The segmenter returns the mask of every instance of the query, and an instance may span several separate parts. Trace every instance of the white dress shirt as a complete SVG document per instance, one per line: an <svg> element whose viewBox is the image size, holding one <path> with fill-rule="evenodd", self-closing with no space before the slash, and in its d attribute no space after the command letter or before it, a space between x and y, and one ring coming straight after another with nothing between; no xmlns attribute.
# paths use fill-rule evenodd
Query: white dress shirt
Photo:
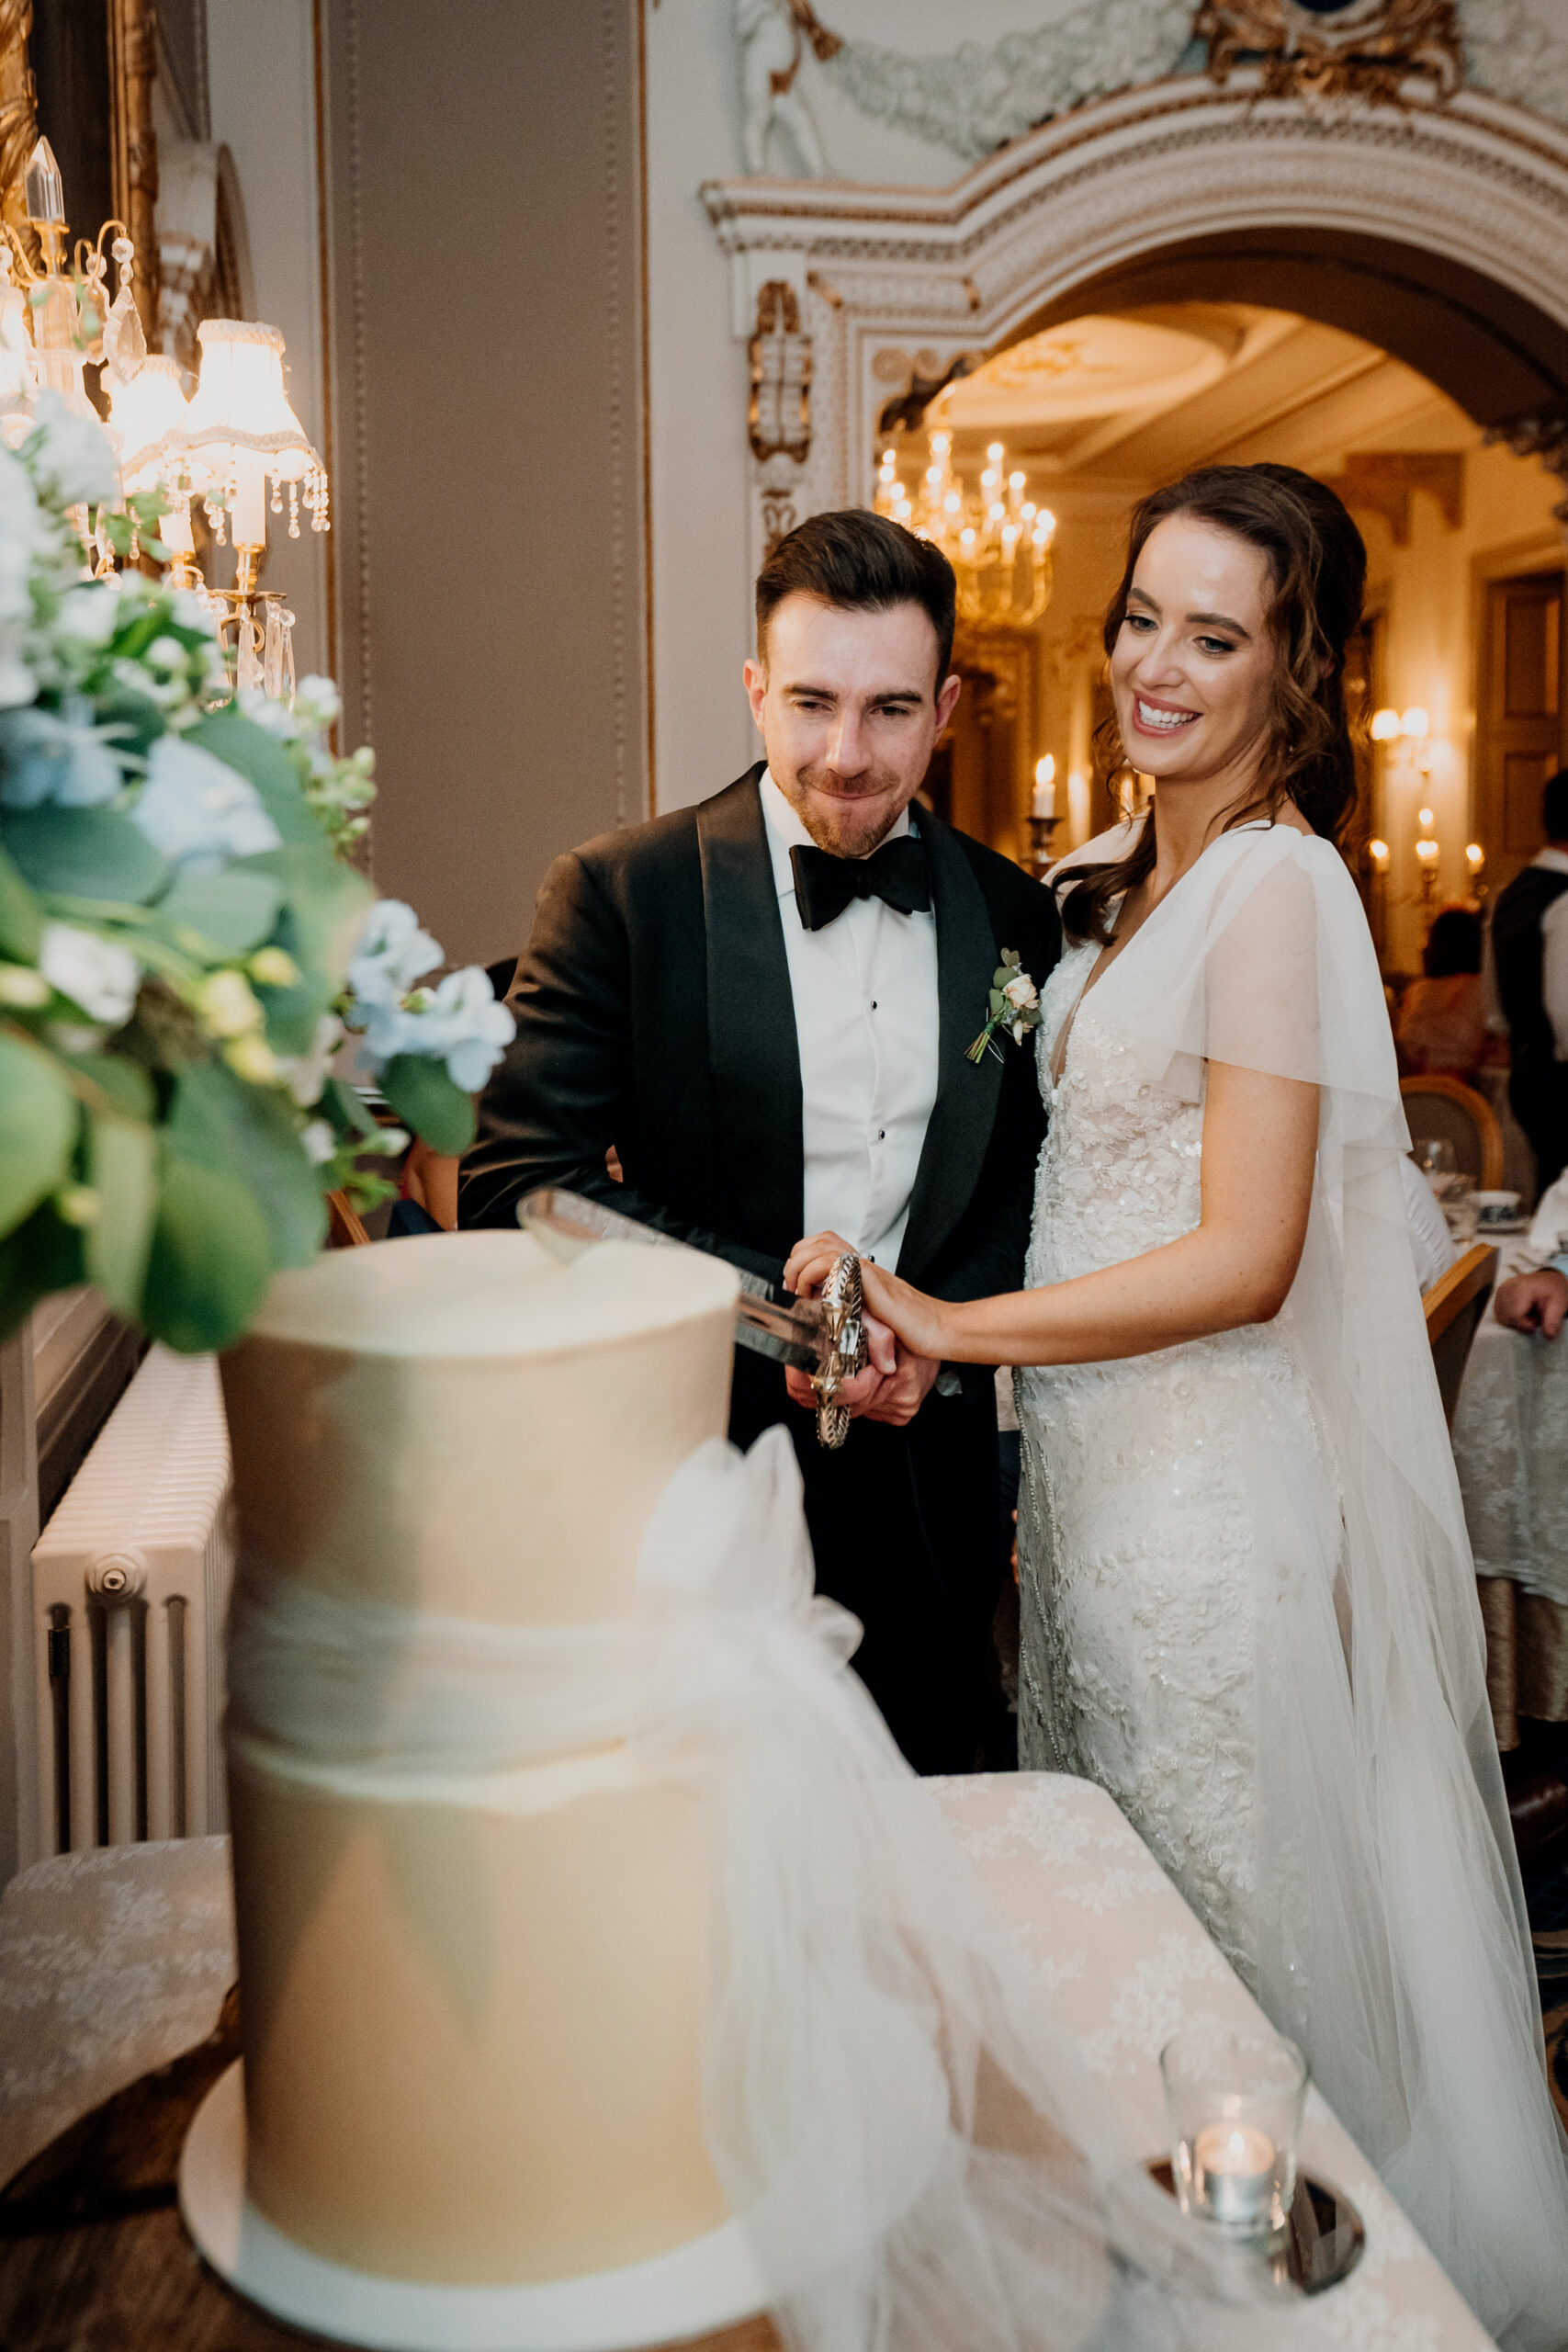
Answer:
<svg viewBox="0 0 1568 2352"><path fill-rule="evenodd" d="M1554 1036L1557 1060L1568 1062L1568 891L1549 904L1540 920L1543 948L1542 969L1542 1002ZM1548 846L1536 854L1531 865L1553 873L1568 876L1568 852Z"/></svg>
<svg viewBox="0 0 1568 2352"><path fill-rule="evenodd" d="M836 920L814 933L804 929L796 905L789 850L812 844L810 834L768 773L763 773L761 794L788 961L801 1069L805 1162L804 1217L807 1235L831 1228L882 1266L896 1271L907 1225L910 1197L938 1082L940 1011L934 912L900 913L878 899L854 899ZM894 839L912 831L907 810L885 838Z"/></svg>

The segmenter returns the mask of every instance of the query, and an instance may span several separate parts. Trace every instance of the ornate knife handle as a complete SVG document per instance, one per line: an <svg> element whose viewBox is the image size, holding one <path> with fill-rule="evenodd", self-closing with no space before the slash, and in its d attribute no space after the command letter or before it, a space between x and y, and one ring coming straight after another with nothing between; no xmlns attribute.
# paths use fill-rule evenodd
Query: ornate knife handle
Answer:
<svg viewBox="0 0 1568 2352"><path fill-rule="evenodd" d="M860 1260L850 1252L836 1259L819 1296L832 1352L811 1382L818 1400L818 1431L819 1442L829 1450L842 1446L850 1428L851 1412L837 1401L842 1384L864 1368L868 1357L863 1324L863 1298Z"/></svg>

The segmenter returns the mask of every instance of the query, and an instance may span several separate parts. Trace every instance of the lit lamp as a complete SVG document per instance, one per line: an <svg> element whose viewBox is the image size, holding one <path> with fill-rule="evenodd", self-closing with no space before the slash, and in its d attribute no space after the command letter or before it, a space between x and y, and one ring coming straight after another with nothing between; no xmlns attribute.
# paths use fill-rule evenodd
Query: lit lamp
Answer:
<svg viewBox="0 0 1568 2352"><path fill-rule="evenodd" d="M1401 712L1390 707L1380 708L1372 717L1370 732L1374 741L1398 744L1404 748L1404 757L1423 775L1429 773L1432 756L1428 740L1430 732L1429 712L1422 707L1413 706Z"/></svg>
<svg viewBox="0 0 1568 2352"><path fill-rule="evenodd" d="M198 582L189 508L190 484L186 462L178 442L187 424L189 410L177 361L164 354L149 355L134 376L122 383L106 376L109 404L108 432L118 452L124 493L159 492L169 508L158 526L159 537L171 552L170 586L188 589Z"/></svg>
<svg viewBox="0 0 1568 2352"><path fill-rule="evenodd" d="M1464 854L1471 879L1472 896L1479 899L1485 896L1487 887L1482 878L1486 860L1484 847L1481 844L1473 842L1466 845Z"/></svg>
<svg viewBox="0 0 1568 2352"><path fill-rule="evenodd" d="M202 356L199 379L184 424L169 445L184 457L214 519L217 542L223 544L226 521L235 547L235 587L208 594L228 607L225 623L234 623L237 684L285 697L293 691L293 661L289 634L293 621L278 592L257 592L257 571L266 542L266 513L282 514L285 485L288 499L288 537L299 538L301 499L317 534L330 528L326 470L288 400L283 382L284 337L271 325L209 319L197 330Z"/></svg>
<svg viewBox="0 0 1568 2352"><path fill-rule="evenodd" d="M1036 763L1030 820L1032 863L1037 875L1043 876L1052 861L1052 837L1060 820L1055 808L1055 763L1053 755L1047 753Z"/></svg>

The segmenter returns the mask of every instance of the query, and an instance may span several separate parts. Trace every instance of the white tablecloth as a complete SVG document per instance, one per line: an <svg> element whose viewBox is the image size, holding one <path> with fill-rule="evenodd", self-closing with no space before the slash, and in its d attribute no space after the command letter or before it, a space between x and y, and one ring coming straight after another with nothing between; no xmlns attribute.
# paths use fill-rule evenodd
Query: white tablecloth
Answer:
<svg viewBox="0 0 1568 2352"><path fill-rule="evenodd" d="M41 1863L15 1880L0 1900L0 2179L8 2176L78 2113L210 2031L234 1964L224 1839L123 1848ZM1141 2154L1163 2154L1167 2138L1156 2052L1173 2033L1190 2022L1256 2022L1255 2004L1109 1798L1094 1785L1064 1777L1019 1773L930 1783ZM1303 2152L1308 2165L1354 2198L1367 2226L1367 2251L1351 2279L1293 2313L1295 2324L1259 2325L1258 2352L1284 2344L1350 2347L1350 2352L1478 2352L1490 2342L1315 2091L1310 2094Z"/></svg>
<svg viewBox="0 0 1568 2352"><path fill-rule="evenodd" d="M1508 1330L1496 1322L1489 1305L1474 1340L1454 1420L1453 1447L1478 1576L1510 1578L1527 1591L1568 1607L1568 1331L1553 1341ZM1538 1261L1521 1235L1506 1240L1500 1248L1498 1282L1519 1270L1520 1261Z"/></svg>

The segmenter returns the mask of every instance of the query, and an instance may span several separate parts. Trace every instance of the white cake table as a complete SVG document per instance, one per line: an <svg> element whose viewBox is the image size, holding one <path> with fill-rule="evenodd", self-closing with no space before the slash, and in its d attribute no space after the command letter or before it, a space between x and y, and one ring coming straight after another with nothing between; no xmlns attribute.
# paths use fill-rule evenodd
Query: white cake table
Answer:
<svg viewBox="0 0 1568 2352"><path fill-rule="evenodd" d="M40 1863L12 1883L0 1901L0 2180L6 2179L78 2114L209 2032L234 1967L225 1840L214 1838L111 1849ZM1255 2004L1109 1798L1094 1785L1063 1777L1021 1773L930 1783L1141 2154L1161 2154L1166 2137L1156 2052L1172 2032L1193 2021L1252 2022ZM1367 2249L1356 2274L1312 2306L1312 2341L1376 2352L1475 2352L1491 2342L1316 2094L1311 2096L1303 2143L1309 2166L1356 2200L1367 2226Z"/></svg>

